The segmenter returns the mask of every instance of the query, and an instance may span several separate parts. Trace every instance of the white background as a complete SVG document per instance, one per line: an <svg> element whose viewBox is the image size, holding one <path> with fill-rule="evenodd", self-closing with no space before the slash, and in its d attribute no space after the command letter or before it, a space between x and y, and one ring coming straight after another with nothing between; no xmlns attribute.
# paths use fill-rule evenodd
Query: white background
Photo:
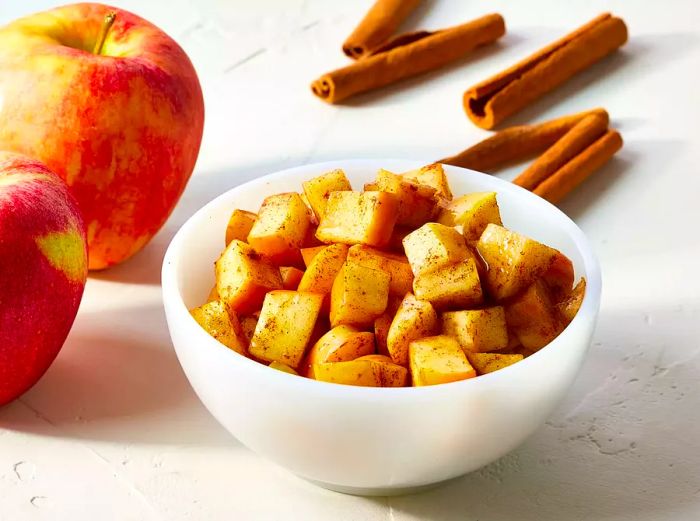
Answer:
<svg viewBox="0 0 700 521"><path fill-rule="evenodd" d="M495 11L504 14L509 33L499 43L479 51L458 64L337 107L324 104L310 94L309 82L321 73L346 63L339 47L371 2L367 1L126 0L118 3L161 26L187 50L200 75L207 107L205 135L195 174L168 224L142 252L125 265L91 276L77 321L60 356L38 385L16 402L0 410L0 520L35 519L182 519L553 520L695 520L700 518L700 278L697 274L700 179L700 9L697 1L490 1L434 0L407 22L407 27L439 28ZM540 120L597 106L606 106L626 142L623 151L561 206L590 236L603 266L604 292L598 331L583 371L561 408L523 447L485 469L420 495L392 498L358 498L321 490L258 458L225 432L199 403L179 367L166 330L159 288L160 263L169 239L189 215L219 193L257 176L302 163L341 158L388 157L433 160L457 151L488 135L468 122L460 107L463 90L608 9L625 18L631 39L624 48L514 118L511 123ZM0 23L60 3L48 0L6 0L0 3ZM500 174L512 177L519 167Z"/></svg>

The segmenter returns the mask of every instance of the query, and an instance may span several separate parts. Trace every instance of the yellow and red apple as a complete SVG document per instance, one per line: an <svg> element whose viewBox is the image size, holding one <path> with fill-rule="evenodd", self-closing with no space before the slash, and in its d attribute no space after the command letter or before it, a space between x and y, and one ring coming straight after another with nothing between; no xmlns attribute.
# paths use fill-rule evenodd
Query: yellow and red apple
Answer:
<svg viewBox="0 0 700 521"><path fill-rule="evenodd" d="M89 250L89 269L102 269L125 260L144 246L165 222L183 191L195 165L203 132L204 109L201 88L193 66L182 48L159 28L129 12L99 4L84 3L69 5L19 19L0 29L0 150L12 150L39 159L64 179L77 200L85 221Z"/></svg>
<svg viewBox="0 0 700 521"><path fill-rule="evenodd" d="M32 386L43 374L59 352L75 318L83 292L87 274L87 249L84 225L77 204L63 181L40 162L17 154L0 152L0 405L11 401Z"/></svg>

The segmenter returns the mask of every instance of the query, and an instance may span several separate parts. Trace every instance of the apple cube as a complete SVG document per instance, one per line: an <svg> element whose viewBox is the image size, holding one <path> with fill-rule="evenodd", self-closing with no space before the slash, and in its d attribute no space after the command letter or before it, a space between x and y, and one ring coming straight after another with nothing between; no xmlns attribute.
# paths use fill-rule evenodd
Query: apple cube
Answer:
<svg viewBox="0 0 700 521"><path fill-rule="evenodd" d="M483 295L475 260L469 257L467 260L438 269L421 275L415 278L413 286L416 298L430 302L437 309L468 309L479 305L483 300Z"/></svg>
<svg viewBox="0 0 700 521"><path fill-rule="evenodd" d="M500 306L476 310L466 310L445 312L442 316L442 333L456 339L466 352L489 352L503 349L508 346L508 336L504 309Z"/></svg>
<svg viewBox="0 0 700 521"><path fill-rule="evenodd" d="M382 386L382 378L380 365L370 360L353 360L351 361L324 363L318 363L313 365L313 377L317 380L332 383L348 385L378 387Z"/></svg>
<svg viewBox="0 0 700 521"><path fill-rule="evenodd" d="M390 294L388 301L387 307L384 313L375 319L374 324L375 343L376 343L377 352L382 355L390 356L387 345L388 332L394 317L403 299Z"/></svg>
<svg viewBox="0 0 700 521"><path fill-rule="evenodd" d="M237 317L234 313L229 313L223 303L219 301L212 301L189 311L198 324L213 337L221 343L232 350L246 356L246 347L247 343L243 334L241 326Z"/></svg>
<svg viewBox="0 0 700 521"><path fill-rule="evenodd" d="M279 269L270 263L251 247L247 244L238 240L232 240L215 263L216 279L216 287L220 298L227 306L230 312L239 312L243 314L248 314L259 309L267 292L273 290L282 288L282 281Z"/></svg>
<svg viewBox="0 0 700 521"><path fill-rule="evenodd" d="M390 357L379 354L370 354L358 358L357 360L368 360L373 362L379 366L381 383L382 387L401 387L406 386L407 382L408 372L407 368L394 363Z"/></svg>
<svg viewBox="0 0 700 521"><path fill-rule="evenodd" d="M206 303L207 302L208 302L220 300L217 289L216 288L216 284L214 284L214 285L211 289L207 297Z"/></svg>
<svg viewBox="0 0 700 521"><path fill-rule="evenodd" d="M257 251L270 259L278 265L295 265L301 262L299 249L303 246L307 231L310 224L310 216L307 208L298 193L282 193L266 197L258 213L258 217L248 235L248 243Z"/></svg>
<svg viewBox="0 0 700 521"><path fill-rule="evenodd" d="M409 293L403 299L392 321L387 334L387 349L392 360L396 363L404 366L408 366L409 350L409 344L414 340L435 334L438 324L437 314L432 305L428 301L419 300L413 295Z"/></svg>
<svg viewBox="0 0 700 521"><path fill-rule="evenodd" d="M438 218L438 222L447 226L462 226L464 237L468 240L478 240L488 224L493 223L498 225L502 224L495 192L479 192L466 194L453 200L442 209Z"/></svg>
<svg viewBox="0 0 700 521"><path fill-rule="evenodd" d="M258 320L259 316L255 315L247 315L245 316L240 316L239 320L241 326L241 330L247 346L249 345L255 330Z"/></svg>
<svg viewBox="0 0 700 521"><path fill-rule="evenodd" d="M449 201L453 198L445 172L442 164L438 163L434 163L415 170L403 173L404 178L417 184L427 186L433 188L441 199Z"/></svg>
<svg viewBox="0 0 700 521"><path fill-rule="evenodd" d="M388 303L390 276L384 272L372 269L362 265L346 261L333 282L331 293L330 312L330 321L332 327L342 324L352 325L362 328L371 327L377 317L384 313Z"/></svg>
<svg viewBox="0 0 700 521"><path fill-rule="evenodd" d="M297 290L299 284L305 272L295 267L281 267L279 268L282 280L283 289L290 290Z"/></svg>
<svg viewBox="0 0 700 521"><path fill-rule="evenodd" d="M298 375L297 371L285 364L280 362L274 361L269 364L269 367L280 371L295 375Z"/></svg>
<svg viewBox="0 0 700 521"><path fill-rule="evenodd" d="M319 225L316 235L318 239L326 243L364 244L372 246L382 247L386 245L391 237L397 217L398 201L394 194L378 191L364 192L340 191L330 193L326 207L326 211Z"/></svg>
<svg viewBox="0 0 700 521"><path fill-rule="evenodd" d="M319 294L324 295L324 308L327 313L329 296L335 279L346 260L348 250L348 246L343 244L334 244L329 246L325 246L313 259L308 266L298 286L298 291L306 291Z"/></svg>
<svg viewBox="0 0 700 521"><path fill-rule="evenodd" d="M416 340L410 343L409 348L410 371L414 386L422 386L453 382L475 377L476 373L468 361L464 352L457 341L449 336L440 335Z"/></svg>
<svg viewBox="0 0 700 521"><path fill-rule="evenodd" d="M338 191L348 191L352 190L350 183L342 169L337 169L302 183L304 194L319 223L324 216L327 203L330 193Z"/></svg>
<svg viewBox="0 0 700 521"><path fill-rule="evenodd" d="M374 335L370 332L360 331L353 326L343 325L339 325L326 332L312 347L308 354L308 360L310 364L329 362L337 362L353 360L361 356L374 353L375 349Z"/></svg>
<svg viewBox="0 0 700 521"><path fill-rule="evenodd" d="M412 183L405 178L382 169L378 172L375 183L379 191L391 193L397 197L398 203L398 213L396 224L415 228L431 220L437 213L435 190L431 187Z"/></svg>
<svg viewBox="0 0 700 521"><path fill-rule="evenodd" d="M230 216L226 229L225 240L227 246L232 240L246 241L249 233L253 226L257 218L256 214L251 212L238 209L235 209Z"/></svg>
<svg viewBox="0 0 700 521"><path fill-rule="evenodd" d="M466 355L469 362L475 369L478 375L482 375L496 371L520 361L524 358L522 354L481 353L477 352L467 352Z"/></svg>
<svg viewBox="0 0 700 521"><path fill-rule="evenodd" d="M543 273L542 277L549 287L553 302L559 303L571 293L574 280L574 270L572 262L568 257L559 251L556 251L554 258L548 270Z"/></svg>
<svg viewBox="0 0 700 521"><path fill-rule="evenodd" d="M322 244L321 245L312 247L307 247L300 250L305 267L309 268L308 267L313 259L319 252L328 247L328 245Z"/></svg>
<svg viewBox="0 0 700 521"><path fill-rule="evenodd" d="M533 351L539 350L557 337L562 330L563 326L551 301L548 288L542 280L538 279L523 292L514 298L505 305L506 318L508 326L517 336L524 348Z"/></svg>
<svg viewBox="0 0 700 521"><path fill-rule="evenodd" d="M412 292L413 274L411 268L405 256L394 253L381 251L364 245L355 245L349 248L347 258L349 262L357 263L377 270L387 272L390 276L390 294L402 297L407 293Z"/></svg>
<svg viewBox="0 0 700 521"><path fill-rule="evenodd" d="M250 354L261 360L269 362L277 361L294 368L299 366L310 339L320 312L323 296L318 294L284 290L276 290L268 293L265 298L258 322L249 347Z"/></svg>
<svg viewBox="0 0 700 521"><path fill-rule="evenodd" d="M404 249L413 273L417 277L424 273L430 272L445 266L463 261L473 256L460 233L453 228L436 223L427 223L406 236L403 240Z"/></svg>
<svg viewBox="0 0 700 521"><path fill-rule="evenodd" d="M578 312L584 298L586 289L586 280L582 277L577 284L562 301L556 304L556 308L560 315L564 320L566 324L570 323Z"/></svg>
<svg viewBox="0 0 700 521"><path fill-rule="evenodd" d="M484 231L477 244L477 249L488 266L485 281L487 291L498 301L511 297L528 287L548 270L554 261L557 251L534 240L495 224L489 224Z"/></svg>

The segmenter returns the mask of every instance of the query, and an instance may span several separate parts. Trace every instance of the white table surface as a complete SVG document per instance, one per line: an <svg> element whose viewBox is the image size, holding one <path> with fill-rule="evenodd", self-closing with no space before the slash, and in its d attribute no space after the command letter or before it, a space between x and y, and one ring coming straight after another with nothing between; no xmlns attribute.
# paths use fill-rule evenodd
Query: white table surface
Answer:
<svg viewBox="0 0 700 521"><path fill-rule="evenodd" d="M322 72L346 63L339 46L371 1L284 0L127 0L114 2L158 24L181 43L195 63L204 90L207 113L203 145L194 176L168 224L142 252L125 265L90 277L78 318L62 352L44 378L21 399L0 410L0 520L258 519L477 520L700 520L700 280L698 276L700 196L700 7L697 1L490 1L434 0L406 25L437 28L496 11L504 15L509 31L499 44L477 52L460 64L337 107L324 104L310 94L309 82ZM487 468L415 496L370 499L346 496L314 487L251 453L223 430L197 400L178 364L166 330L159 287L160 264L169 239L189 215L216 195L254 177L297 164L347 157L399 157L432 160L459 151L487 134L467 121L461 107L462 90L608 9L627 20L631 37L624 49L588 70L511 121L539 120L596 106L606 106L625 140L624 149L562 207L590 236L604 268L604 293L598 329L587 361L569 396L551 419L522 447ZM61 3L53 0L2 1L0 22ZM513 176L518 167L500 175Z"/></svg>

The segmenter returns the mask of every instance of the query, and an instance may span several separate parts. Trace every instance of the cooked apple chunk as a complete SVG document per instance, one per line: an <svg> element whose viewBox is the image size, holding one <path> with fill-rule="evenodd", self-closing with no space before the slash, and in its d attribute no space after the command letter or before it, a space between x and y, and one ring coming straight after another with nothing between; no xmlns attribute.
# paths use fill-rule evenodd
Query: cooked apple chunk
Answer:
<svg viewBox="0 0 700 521"><path fill-rule="evenodd" d="M284 290L270 291L266 296L255 331L251 340L249 350L250 354L261 360L269 362L280 362L294 368L299 366L314 329L321 307L323 296L311 293Z"/></svg>

